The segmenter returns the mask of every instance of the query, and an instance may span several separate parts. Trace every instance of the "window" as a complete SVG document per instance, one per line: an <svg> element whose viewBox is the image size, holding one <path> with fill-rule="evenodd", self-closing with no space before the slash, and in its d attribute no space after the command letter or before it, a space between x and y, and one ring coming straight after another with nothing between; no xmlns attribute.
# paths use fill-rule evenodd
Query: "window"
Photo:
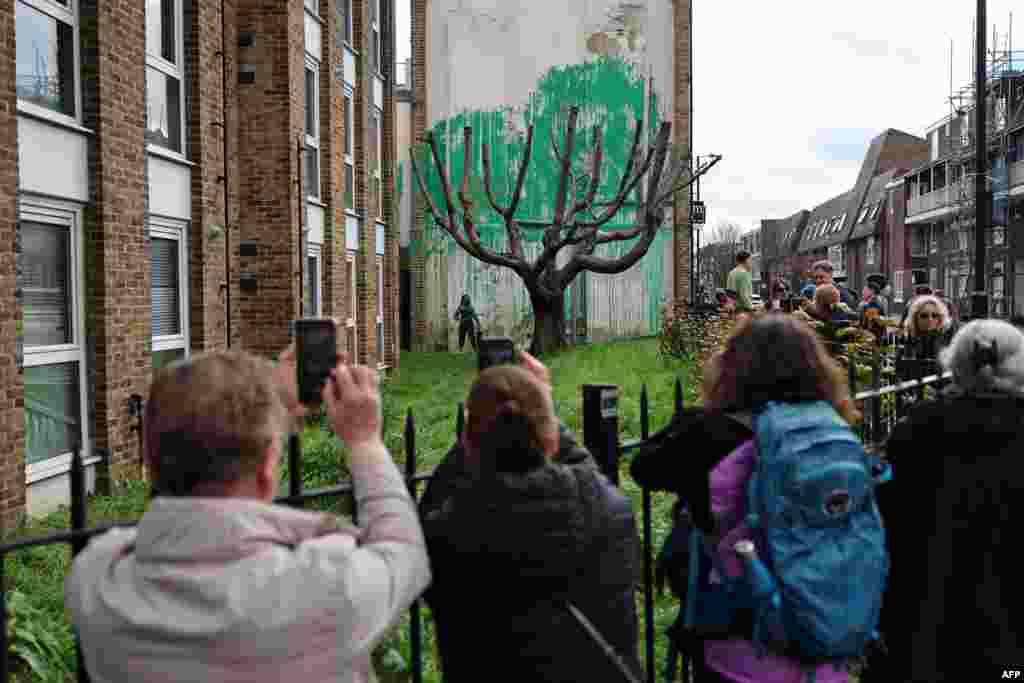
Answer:
<svg viewBox="0 0 1024 683"><path fill-rule="evenodd" d="M307 256L306 271L306 285L304 293L304 315L312 317L318 317L322 316L321 277L321 247L317 245L310 245Z"/></svg>
<svg viewBox="0 0 1024 683"><path fill-rule="evenodd" d="M857 220L857 225L863 222L867 216L867 215L870 210L870 205L866 205L866 206L862 208Z"/></svg>
<svg viewBox="0 0 1024 683"><path fill-rule="evenodd" d="M905 274L905 270L898 270L894 273L893 296L893 302L904 302L904 290L905 286L904 282Z"/></svg>
<svg viewBox="0 0 1024 683"><path fill-rule="evenodd" d="M343 15L341 19L342 23L341 30L344 42L351 45L353 41L352 4L352 0L340 0Z"/></svg>
<svg viewBox="0 0 1024 683"><path fill-rule="evenodd" d="M346 330L346 338L352 363L357 362L357 329L356 325L358 304L357 273L355 258L351 253L346 259L346 280L348 287L348 296L347 317L345 322Z"/></svg>
<svg viewBox="0 0 1024 683"><path fill-rule="evenodd" d="M351 210L355 209L354 198L354 162L353 158L354 138L353 93L346 87L344 94L343 104L344 148L344 205L346 209Z"/></svg>
<svg viewBox="0 0 1024 683"><path fill-rule="evenodd" d="M939 242L941 238L941 231L939 225L933 225L929 231L929 249L930 253L937 253L939 249Z"/></svg>
<svg viewBox="0 0 1024 683"><path fill-rule="evenodd" d="M88 444L87 428L83 416L85 378L81 291L80 236L76 211L56 204L42 204L38 206L22 206L18 227L21 246L21 272L17 281L23 295L23 323L21 338L24 348L25 449L28 481L33 481L66 471L74 444Z"/></svg>
<svg viewBox="0 0 1024 683"><path fill-rule="evenodd" d="M187 255L184 224L160 219L150 219L151 254L152 320L153 369L158 369L170 362L186 357L189 352L188 332Z"/></svg>
<svg viewBox="0 0 1024 683"><path fill-rule="evenodd" d="M76 15L72 0L60 2L43 0L15 0L16 42L16 91L19 102L76 119L78 112L77 102Z"/></svg>
<svg viewBox="0 0 1024 683"><path fill-rule="evenodd" d="M383 68L381 29L381 0L370 0L371 14L371 55L370 53L371 65L376 73L382 73Z"/></svg>
<svg viewBox="0 0 1024 683"><path fill-rule="evenodd" d="M931 267L929 270L929 280L928 285L934 288L937 288L939 280L938 275L938 267Z"/></svg>
<svg viewBox="0 0 1024 683"><path fill-rule="evenodd" d="M866 250L865 263L872 266L875 262L876 240L874 236L868 236L866 243Z"/></svg>
<svg viewBox="0 0 1024 683"><path fill-rule="evenodd" d="M382 173L382 158L383 148L381 139L382 133L382 115L380 110L374 109L372 119L372 153L370 161L372 173L374 215L379 219L383 217L383 198L382 188L383 184Z"/></svg>
<svg viewBox="0 0 1024 683"><path fill-rule="evenodd" d="M874 221L877 216L882 203L883 202L879 201L873 206L869 219L870 220Z"/></svg>
<svg viewBox="0 0 1024 683"><path fill-rule="evenodd" d="M927 226L919 226L913 230L912 236L911 255L920 256L926 255L928 246L929 234Z"/></svg>
<svg viewBox="0 0 1024 683"><path fill-rule="evenodd" d="M314 15L318 14L318 4L317 0L305 0L304 4L306 9Z"/></svg>
<svg viewBox="0 0 1024 683"><path fill-rule="evenodd" d="M183 18L180 0L146 0L146 79L147 119L145 138L148 143L183 154L184 109L183 70Z"/></svg>
<svg viewBox="0 0 1024 683"><path fill-rule="evenodd" d="M319 64L307 57L304 74L305 128L304 173L303 183L308 198L316 200L320 199L320 190L321 182L319 168L320 161L319 156L320 149L319 132L319 103L318 80Z"/></svg>
<svg viewBox="0 0 1024 683"><path fill-rule="evenodd" d="M377 283L377 305L376 330L378 361L382 365L385 361L384 334L384 263L383 258L378 256L376 259Z"/></svg>

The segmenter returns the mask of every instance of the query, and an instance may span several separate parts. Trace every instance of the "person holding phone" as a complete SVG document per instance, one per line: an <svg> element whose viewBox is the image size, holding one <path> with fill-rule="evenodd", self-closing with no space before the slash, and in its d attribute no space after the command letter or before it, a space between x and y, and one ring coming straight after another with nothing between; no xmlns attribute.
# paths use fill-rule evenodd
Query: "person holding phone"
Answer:
<svg viewBox="0 0 1024 683"><path fill-rule="evenodd" d="M194 681L373 680L371 650L429 583L431 576L424 538L413 500L381 437L381 404L376 370L348 364L334 353L318 394L334 431L348 447L360 529L343 523L334 516L272 504L279 483L278 468L288 431L310 410L300 386L301 368L323 370L324 357L303 358L290 346L276 364L240 351L207 352L170 365L155 374L145 412L145 461L158 490L136 528L113 530L97 537L76 557L65 584L65 600L81 640L87 670L99 681ZM321 324L305 342L303 354L331 351L330 332Z"/></svg>

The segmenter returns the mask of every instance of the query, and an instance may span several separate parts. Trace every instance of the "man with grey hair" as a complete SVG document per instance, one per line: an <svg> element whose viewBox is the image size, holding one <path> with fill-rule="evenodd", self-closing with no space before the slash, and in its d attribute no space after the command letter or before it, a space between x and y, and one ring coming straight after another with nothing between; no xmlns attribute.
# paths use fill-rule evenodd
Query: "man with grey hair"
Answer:
<svg viewBox="0 0 1024 683"><path fill-rule="evenodd" d="M891 567L879 625L888 645L888 654L872 658L860 682L978 680L978 672L994 665L1019 666L1024 660L1024 633L1015 612L1024 601L1024 586L1018 578L1017 541L1024 518L1024 478L1021 471L1024 435L1024 332L1004 321L987 319L974 321L962 328L939 357L945 369L953 372L954 382L937 400L917 403L905 420L896 424L884 449L893 469L893 480L878 490L878 504L886 525Z"/></svg>
<svg viewBox="0 0 1024 683"><path fill-rule="evenodd" d="M321 392L326 414L336 434L347 445L360 529L331 516L272 504L278 485L282 445L292 422L307 411L299 402L294 351L289 347L276 367L263 359L238 351L204 353L164 368L155 375L146 408L145 459L159 490L135 529L112 531L96 538L76 558L65 584L65 600L80 635L86 667L96 682L177 681L261 682L298 680L372 682L371 650L431 581L425 543L413 502L399 471L381 440L381 408L376 370L338 362Z"/></svg>
<svg viewBox="0 0 1024 683"><path fill-rule="evenodd" d="M834 276L834 267L830 260L824 259L814 263L812 269L816 286L830 285L834 286L838 289L840 296L840 301L852 310L857 310L858 304L857 297L852 291L845 287L835 283Z"/></svg>

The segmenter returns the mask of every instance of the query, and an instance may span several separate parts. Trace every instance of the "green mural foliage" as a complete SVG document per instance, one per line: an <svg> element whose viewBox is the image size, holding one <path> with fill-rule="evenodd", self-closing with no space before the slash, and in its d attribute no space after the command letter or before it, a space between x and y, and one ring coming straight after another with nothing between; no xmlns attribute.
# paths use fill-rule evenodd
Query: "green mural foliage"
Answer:
<svg viewBox="0 0 1024 683"><path fill-rule="evenodd" d="M551 148L552 137L563 147L569 107L579 107L573 172L577 183L573 193L582 198L588 185L595 133L602 128L604 143L602 174L595 210L600 212L615 193L627 165L635 126L643 120L646 141L652 139L661 123L653 88L645 100L646 82L638 67L617 56L600 56L586 63L554 67L542 76L528 101L520 106L459 113L436 123L432 129L443 165L448 169L455 210L461 216L458 192L461 186L465 155L463 131L467 125L474 131L469 156L469 196L472 202L470 213L484 244L502 253L505 247L505 226L502 218L487 203L483 180L482 145L489 144L493 170L492 187L499 203L506 203L512 192L525 146L527 126L534 125L534 146L524 191L515 216L521 220L549 220L553 215L561 168ZM636 267L643 268L646 292L645 311L655 333L663 286L663 235L659 235L648 254ZM458 248L454 240L427 215L423 237L410 245L410 252L452 256ZM445 197L428 145L422 144L412 151L440 214L446 214ZM473 259L467 273L466 289L485 300L498 279L486 271L496 270ZM602 230L616 230L635 225L635 208L628 202ZM528 260L538 252L544 229L523 226L523 236ZM600 245L595 255L611 257L627 253L634 243L630 241ZM516 317L529 313L530 306L525 290L516 292Z"/></svg>

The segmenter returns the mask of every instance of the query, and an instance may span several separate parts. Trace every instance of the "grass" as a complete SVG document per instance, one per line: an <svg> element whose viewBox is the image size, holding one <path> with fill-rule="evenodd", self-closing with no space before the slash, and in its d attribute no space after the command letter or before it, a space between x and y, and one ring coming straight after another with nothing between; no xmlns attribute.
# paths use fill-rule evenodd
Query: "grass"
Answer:
<svg viewBox="0 0 1024 683"><path fill-rule="evenodd" d="M675 378L680 378L684 385L684 400L688 405L697 399L697 390L688 365L664 361L658 356L656 338L581 347L544 359L551 371L556 409L562 420L582 439L581 408L581 385L588 382L618 385L620 434L623 441L640 437L640 396L643 383L647 385L651 432L661 428L671 416ZM476 356L470 353L403 353L399 370L384 384L385 440L399 465L405 465L403 433L406 415L411 411L415 422L417 471L427 471L438 463L454 442L456 409L476 375ZM54 545L21 551L6 560L7 584L29 596L32 606L44 614L62 644L67 671L74 671L73 638L63 605L63 580L71 557L68 546ZM347 475L342 466L345 451L314 422L303 433L303 483L307 487L328 485ZM146 505L147 487L140 482L131 482L109 497L95 497L90 500L88 522L92 525L108 521L138 519ZM381 681L409 680L410 652L408 617L403 618L390 638L374 653ZM665 649L664 630L675 617L676 601L666 593L655 601L656 665L661 680ZM440 681L433 630L428 610L423 609L423 680L433 683ZM672 496L654 493L652 524L655 552L668 532ZM69 515L66 509L32 522L24 532L28 536L69 527ZM620 475L622 489L632 499L641 531L640 490L628 475L628 458L623 458ZM644 655L643 594L638 592L637 603L641 621L640 656ZM314 507L345 513L348 504L329 501ZM14 680L31 680L23 674Z"/></svg>

